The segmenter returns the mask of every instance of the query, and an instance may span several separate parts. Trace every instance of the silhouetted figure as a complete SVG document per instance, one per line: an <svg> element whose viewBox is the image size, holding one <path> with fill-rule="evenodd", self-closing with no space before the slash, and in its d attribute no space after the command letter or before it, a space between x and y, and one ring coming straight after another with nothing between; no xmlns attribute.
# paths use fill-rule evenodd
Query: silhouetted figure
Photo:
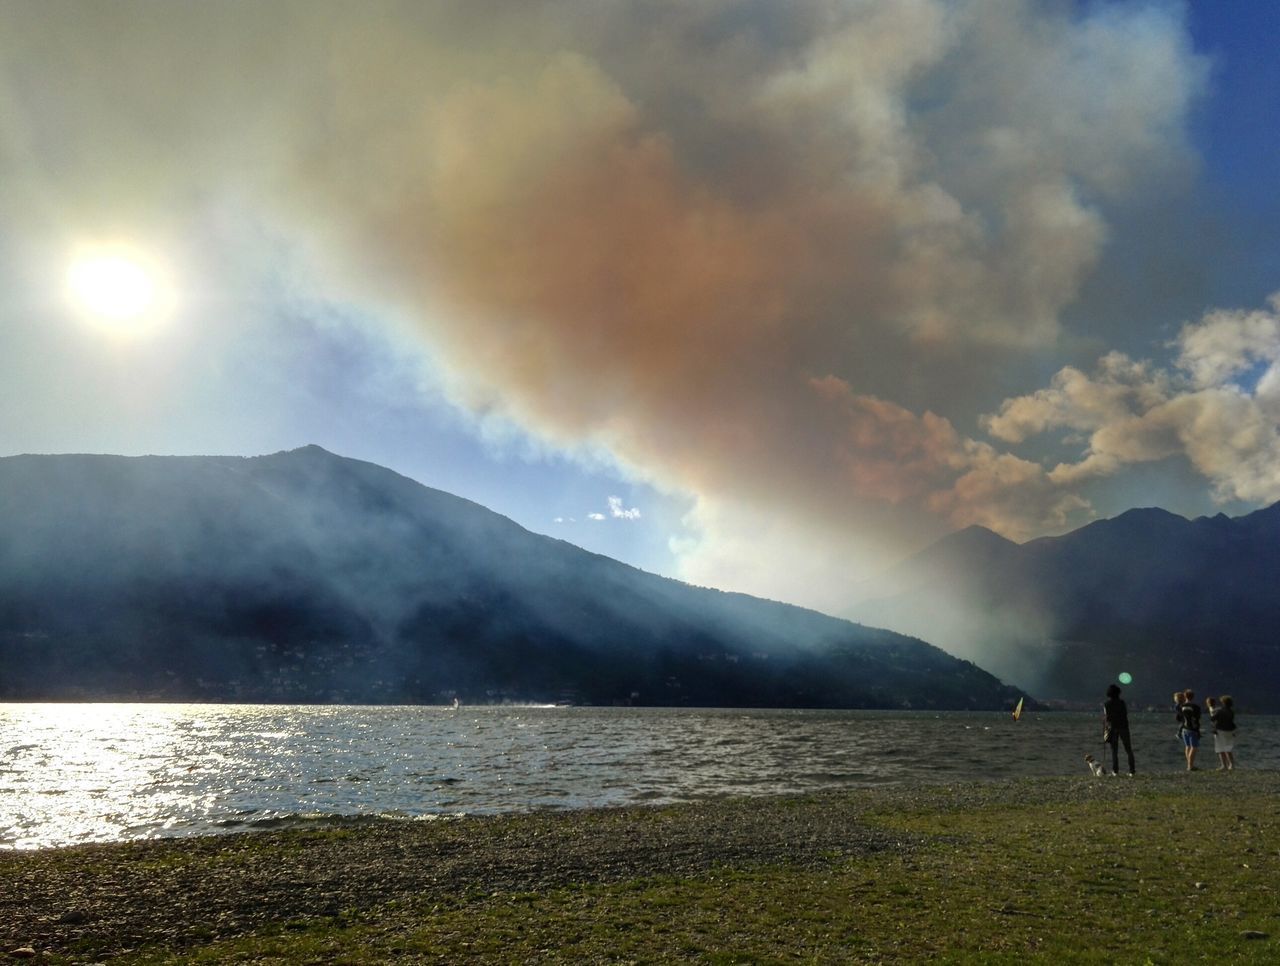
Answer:
<svg viewBox="0 0 1280 966"><path fill-rule="evenodd" d="M1106 693L1107 697L1103 704L1104 718L1104 726L1103 741L1110 745L1113 775L1119 774L1119 743L1123 742L1128 764L1128 774L1131 778L1135 773L1135 761L1132 749L1126 703L1121 697L1121 689L1113 683L1108 688Z"/></svg>
<svg viewBox="0 0 1280 966"><path fill-rule="evenodd" d="M1194 699L1195 695L1193 691L1189 689L1183 692L1183 702L1179 708L1179 713L1187 770L1196 770L1195 761L1200 739L1201 727L1201 709Z"/></svg>
<svg viewBox="0 0 1280 966"><path fill-rule="evenodd" d="M1220 760L1219 770L1234 770L1234 743L1236 732L1232 696L1224 695L1216 701L1213 697L1206 698L1206 705L1213 729L1215 750Z"/></svg>

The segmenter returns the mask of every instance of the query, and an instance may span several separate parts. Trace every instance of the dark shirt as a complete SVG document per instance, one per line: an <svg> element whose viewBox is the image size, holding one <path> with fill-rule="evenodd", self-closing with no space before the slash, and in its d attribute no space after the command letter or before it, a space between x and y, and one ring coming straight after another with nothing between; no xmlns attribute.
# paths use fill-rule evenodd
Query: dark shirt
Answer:
<svg viewBox="0 0 1280 966"><path fill-rule="evenodd" d="M1103 703L1105 728L1109 731L1127 731L1129 726L1127 715L1127 707L1125 701L1118 697L1108 699Z"/></svg>
<svg viewBox="0 0 1280 966"><path fill-rule="evenodd" d="M1235 730L1234 717L1233 709L1219 705L1210 711L1209 715L1215 731L1231 732Z"/></svg>
<svg viewBox="0 0 1280 966"><path fill-rule="evenodd" d="M1188 702L1179 707L1179 714L1182 724L1183 729L1199 734L1201 730L1200 724L1201 712L1199 705L1193 702Z"/></svg>

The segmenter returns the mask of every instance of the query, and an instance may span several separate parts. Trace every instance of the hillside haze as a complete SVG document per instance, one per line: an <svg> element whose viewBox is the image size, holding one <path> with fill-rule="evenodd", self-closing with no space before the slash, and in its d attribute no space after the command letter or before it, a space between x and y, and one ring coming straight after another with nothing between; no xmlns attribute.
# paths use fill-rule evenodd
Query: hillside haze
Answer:
<svg viewBox="0 0 1280 966"><path fill-rule="evenodd" d="M861 601L852 611L860 619L924 637L1050 699L1094 702L1122 670L1135 678L1126 692L1133 703L1164 705L1174 690L1191 686L1199 695L1231 693L1243 707L1280 712L1280 504L1235 519L1220 515L1189 520L1160 509L1136 509L1063 535L1018 545L978 526L953 534L860 589Z"/></svg>
<svg viewBox="0 0 1280 966"><path fill-rule="evenodd" d="M547 700L664 705L1001 708L1017 696L988 673L923 642L774 602L685 585L534 533L474 503L419 484L384 468L310 447L263 457L16 456L0 460L0 700L54 698L376 702Z"/></svg>

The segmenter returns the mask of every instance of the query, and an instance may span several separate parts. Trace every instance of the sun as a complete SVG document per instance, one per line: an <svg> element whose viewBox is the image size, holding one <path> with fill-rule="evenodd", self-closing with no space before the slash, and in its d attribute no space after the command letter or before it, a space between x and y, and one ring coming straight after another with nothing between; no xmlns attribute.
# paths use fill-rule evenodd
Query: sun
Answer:
<svg viewBox="0 0 1280 966"><path fill-rule="evenodd" d="M66 289L71 302L88 319L120 334L138 334L150 329L166 315L169 307L170 295L163 271L155 261L136 249L121 245L83 247L72 255L66 277Z"/></svg>

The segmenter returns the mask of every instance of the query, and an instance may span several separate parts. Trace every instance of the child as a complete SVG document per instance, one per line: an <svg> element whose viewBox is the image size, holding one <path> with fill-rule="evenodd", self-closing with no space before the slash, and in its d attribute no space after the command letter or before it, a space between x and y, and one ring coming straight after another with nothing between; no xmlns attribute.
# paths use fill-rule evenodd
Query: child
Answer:
<svg viewBox="0 0 1280 966"><path fill-rule="evenodd" d="M1183 692L1183 701L1178 710L1181 727L1187 770L1196 770L1195 760L1200 738L1200 730L1201 710L1199 706L1194 700L1195 695L1193 691L1189 689Z"/></svg>

